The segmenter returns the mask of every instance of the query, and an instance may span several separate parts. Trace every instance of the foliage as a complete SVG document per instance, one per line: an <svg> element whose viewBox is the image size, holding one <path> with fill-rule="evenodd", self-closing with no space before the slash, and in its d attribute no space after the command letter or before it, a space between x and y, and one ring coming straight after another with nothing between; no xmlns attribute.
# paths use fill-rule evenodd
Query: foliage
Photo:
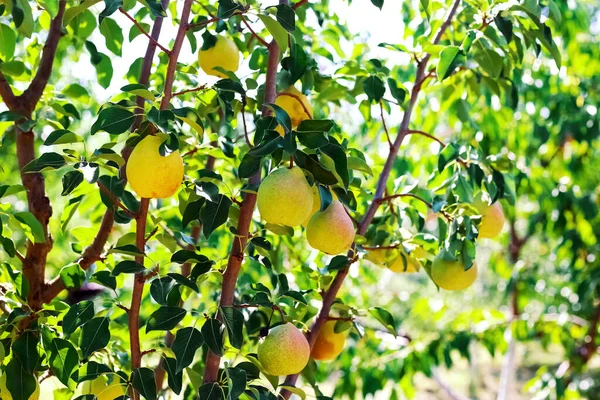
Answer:
<svg viewBox="0 0 600 400"><path fill-rule="evenodd" d="M599 218L600 50L597 33L599 7L594 1L483 0L402 2L402 35L370 48L338 15L336 7L356 7L357 1L280 3L179 1L89 0L77 4L63 0L0 0L0 194L1 368L13 399L27 399L42 381L42 395L77 399L83 383L104 374L112 382L126 382L131 397L151 399L169 395L187 399L275 399L279 393L318 398L415 397L418 376L436 377L440 368L452 369L482 348L495 358L510 353L514 342L542 344L544 351L560 347L560 362L542 366L521 391L537 398L579 398L593 392L596 382L589 384L589 361L596 352L600 301ZM266 224L254 210L260 178L291 163L302 168L319 191L322 211L337 197L355 221L357 236L348 254L328 255L309 248L303 228ZM334 330L348 336L343 353L331 363L309 362L298 384L294 375L285 380L265 374L256 356L257 344L271 325L286 321L307 329L308 341L330 317L338 320ZM186 165L181 190L171 199L139 199L126 182L126 163L132 148L148 134L160 135L162 156L179 150ZM479 275L475 286L459 294L440 291L430 277L432 261L436 255L461 262L468 270L476 261ZM198 71L197 51L213 47L216 34L232 38L244 59L239 72L221 69L219 80ZM508 221L497 241L477 239L482 216L472 203L482 191L502 205ZM368 255L380 248L418 258L424 269L418 274L397 274L376 267ZM297 125L273 96L292 85L306 94L315 112ZM368 5L385 11L389 2L372 0ZM175 26L160 36L160 24Z"/></svg>

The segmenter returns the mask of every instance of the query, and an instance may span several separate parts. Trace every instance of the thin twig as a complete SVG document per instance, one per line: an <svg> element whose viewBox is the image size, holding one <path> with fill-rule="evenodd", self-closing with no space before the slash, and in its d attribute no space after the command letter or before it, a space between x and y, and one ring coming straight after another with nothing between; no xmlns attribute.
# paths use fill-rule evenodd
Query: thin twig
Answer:
<svg viewBox="0 0 600 400"><path fill-rule="evenodd" d="M178 92L173 93L172 96L174 97L182 95L187 93L201 91L206 89L208 87L205 85L201 85L201 86L194 88L185 90Z"/></svg>
<svg viewBox="0 0 600 400"><path fill-rule="evenodd" d="M442 148L446 147L447 145L443 142L434 136L430 134L420 130L408 130L406 134L409 135L413 134L417 134L431 139L440 144ZM468 166L467 161L466 161L461 158L457 158L457 160L463 167L467 168Z"/></svg>
<svg viewBox="0 0 600 400"><path fill-rule="evenodd" d="M99 181L97 181L97 184L102 192L103 192L109 197L111 201L116 207L120 208L130 217L134 219L136 218L136 213L133 212L120 202L120 201L108 188Z"/></svg>
<svg viewBox="0 0 600 400"><path fill-rule="evenodd" d="M251 33L263 46L268 47L269 45L267 42L254 31L246 19L241 13L240 16L242 21L250 31Z"/></svg>
<svg viewBox="0 0 600 400"><path fill-rule="evenodd" d="M386 136L390 149L391 149L393 145L390 137L388 129L386 123L384 115L383 102L379 100L379 104L381 113L381 117L383 126Z"/></svg>
<svg viewBox="0 0 600 400"><path fill-rule="evenodd" d="M296 10L298 8L307 3L308 3L308 0L300 0L299 2L295 3L292 7L292 9Z"/></svg>
<svg viewBox="0 0 600 400"><path fill-rule="evenodd" d="M428 208L433 209L433 205L429 202L419 196L416 195L411 193L403 193L401 194L396 194L384 197L378 200L377 200L380 204L398 198L404 197L408 197L416 199L422 202L427 205ZM442 210L440 210L440 212L447 220L452 221L453 219L451 215L450 215L446 212Z"/></svg>
<svg viewBox="0 0 600 400"><path fill-rule="evenodd" d="M152 42L165 53L165 54L170 55L170 50L163 46L156 40L147 32L145 30L138 21L122 8L119 8L119 11L127 17L138 29L138 30Z"/></svg>
<svg viewBox="0 0 600 400"><path fill-rule="evenodd" d="M25 262L25 257L17 250L15 250L15 255L22 263Z"/></svg>

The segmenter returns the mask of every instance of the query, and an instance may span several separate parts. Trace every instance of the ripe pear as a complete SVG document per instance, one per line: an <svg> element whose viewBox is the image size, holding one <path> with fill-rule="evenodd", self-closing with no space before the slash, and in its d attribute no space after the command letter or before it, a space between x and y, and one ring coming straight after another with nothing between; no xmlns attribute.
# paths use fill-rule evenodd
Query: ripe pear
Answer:
<svg viewBox="0 0 600 400"><path fill-rule="evenodd" d="M421 264L414 256L407 254L404 250L400 249L398 256L390 263L388 268L392 271L398 273L413 273L420 272Z"/></svg>
<svg viewBox="0 0 600 400"><path fill-rule="evenodd" d="M308 363L311 350L308 341L302 332L289 322L271 329L266 337L259 343L258 350L258 358L264 369L268 374L276 376L289 375L298 373L302 371Z"/></svg>
<svg viewBox="0 0 600 400"><path fill-rule="evenodd" d="M13 400L13 398L7 387L6 382L7 377L5 373L0 376L0 400ZM40 396L40 386L36 379L36 388L34 392L30 396L28 400L39 400Z"/></svg>
<svg viewBox="0 0 600 400"><path fill-rule="evenodd" d="M263 219L268 223L285 225L293 227L300 225L309 217L313 206L313 190L309 184L301 168L297 167L289 168L284 167L276 170L267 176L260 185L258 190L257 197L258 209Z"/></svg>
<svg viewBox="0 0 600 400"><path fill-rule="evenodd" d="M463 290L471 286L477 278L477 265L474 263L469 270L465 271L465 265L459 260L454 261L444 259L442 254L438 254L434 259L431 270L431 274L434 281L440 288L447 290Z"/></svg>
<svg viewBox="0 0 600 400"><path fill-rule="evenodd" d="M498 201L490 205L488 199L478 195L473 204L478 210L481 215L481 222L479 226L479 238L494 238L501 232L505 222L505 218L501 204Z"/></svg>
<svg viewBox="0 0 600 400"><path fill-rule="evenodd" d="M320 360L324 361L336 359L344 348L345 340L345 335L343 332L339 333L335 332L336 321L327 321L322 327L316 340L311 352L311 357L315 360Z"/></svg>
<svg viewBox="0 0 600 400"><path fill-rule="evenodd" d="M144 198L167 198L172 196L177 190L182 182L184 169L183 161L179 151L175 151L165 156L161 156L159 152L159 147L163 141L157 136L149 135L137 144L133 150L127 163L126 172L127 178L135 193Z"/></svg>
<svg viewBox="0 0 600 400"><path fill-rule="evenodd" d="M208 49L199 51L198 56L199 65L206 74L216 76L222 78L227 78L227 75L213 68L220 67L228 71L234 72L238 70L239 64L239 50L234 41L224 36L217 36L215 45Z"/></svg>
<svg viewBox="0 0 600 400"><path fill-rule="evenodd" d="M293 86L291 86L280 92L274 103L285 110L291 119L292 128L295 128L304 120L312 119L313 109L307 97ZM279 125L276 130L283 136L284 134L284 129Z"/></svg>
<svg viewBox="0 0 600 400"><path fill-rule="evenodd" d="M355 232L353 224L342 203L338 200L335 200L323 211L318 212L311 217L307 226L306 234L309 245L314 248L329 254L338 254L348 250L354 240Z"/></svg>
<svg viewBox="0 0 600 400"><path fill-rule="evenodd" d="M127 386L118 380L118 378L113 380L109 385L107 377L101 376L93 380L85 381L82 386L82 395L92 394L96 396L98 400L113 400L116 398L126 395Z"/></svg>
<svg viewBox="0 0 600 400"><path fill-rule="evenodd" d="M417 248L409 255L402 249L378 249L370 250L364 258L368 260L380 267L389 269L393 272L400 273L414 273L419 271L422 265L415 257L415 252L421 248Z"/></svg>

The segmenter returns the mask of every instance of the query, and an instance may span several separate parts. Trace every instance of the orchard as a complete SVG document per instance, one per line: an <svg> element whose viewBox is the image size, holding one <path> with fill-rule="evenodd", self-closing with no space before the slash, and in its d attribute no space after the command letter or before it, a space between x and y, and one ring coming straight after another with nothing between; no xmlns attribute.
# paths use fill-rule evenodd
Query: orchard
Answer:
<svg viewBox="0 0 600 400"><path fill-rule="evenodd" d="M600 4L595 0L274 0L270 2L223 0L0 0L0 400L229 399L595 399L600 385L598 323L600 319Z"/></svg>

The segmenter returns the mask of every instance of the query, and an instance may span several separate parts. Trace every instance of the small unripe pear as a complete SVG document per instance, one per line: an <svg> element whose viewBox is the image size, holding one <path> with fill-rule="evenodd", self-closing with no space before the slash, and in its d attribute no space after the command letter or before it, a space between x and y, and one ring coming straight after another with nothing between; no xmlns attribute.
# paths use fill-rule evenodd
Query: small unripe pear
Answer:
<svg viewBox="0 0 600 400"><path fill-rule="evenodd" d="M82 386L82 395L91 394L96 396L98 400L113 400L119 397L126 395L126 390L127 386L115 378L112 383L108 384L108 380L104 375L92 380L85 381Z"/></svg>
<svg viewBox="0 0 600 400"><path fill-rule="evenodd" d="M453 291L458 290L463 290L471 286L477 278L477 266L474 262L471 268L465 271L465 265L459 260L454 261L444 259L442 254L438 254L435 258L432 265L431 272L433 280L440 288Z"/></svg>
<svg viewBox="0 0 600 400"><path fill-rule="evenodd" d="M479 238L494 238L501 232L505 222L505 218L501 204L498 202L489 205L488 199L485 199L478 195L473 204L478 210L481 215L481 222L479 226Z"/></svg>
<svg viewBox="0 0 600 400"><path fill-rule="evenodd" d="M258 358L265 371L270 375L279 376L295 374L300 372L304 369L308 362L310 354L310 347L306 338L302 332L289 322L271 329L266 337L259 343L258 350Z"/></svg>
<svg viewBox="0 0 600 400"><path fill-rule="evenodd" d="M236 72L239 66L239 50L234 41L227 37L223 36L217 36L215 45L208 49L199 51L198 56L199 65L204 72L209 75L213 75L222 78L227 78L227 75L213 68L220 67L227 71Z"/></svg>
<svg viewBox="0 0 600 400"><path fill-rule="evenodd" d="M353 224L342 203L338 200L334 200L324 211L317 212L309 221L306 232L308 243L314 248L329 254L338 254L348 250L354 240L355 232Z"/></svg>
<svg viewBox="0 0 600 400"><path fill-rule="evenodd" d="M313 192L304 175L303 170L297 167L290 168L281 168L268 175L263 181L259 187L257 195L257 202L259 211L263 219L268 223L285 225L293 227L300 225L308 218L313 207Z"/></svg>
<svg viewBox="0 0 600 400"><path fill-rule="evenodd" d="M344 348L345 340L345 336L344 332L336 333L335 330L336 321L332 320L333 321L327 321L322 327L317 337L311 352L311 357L316 360L321 360L323 361L335 359L341 353Z"/></svg>
<svg viewBox="0 0 600 400"><path fill-rule="evenodd" d="M0 400L13 400L13 398L7 387L6 382L7 377L5 373L0 376ZM39 400L40 396L40 385L36 380L36 388L34 392L30 396L28 400Z"/></svg>
<svg viewBox="0 0 600 400"><path fill-rule="evenodd" d="M136 145L131 154L127 163L126 172L128 181L136 194L144 198L167 198L172 196L177 190L181 184L183 178L184 168L183 161L179 151L175 151L166 156L161 156L158 150L163 141L157 136L148 135Z"/></svg>

